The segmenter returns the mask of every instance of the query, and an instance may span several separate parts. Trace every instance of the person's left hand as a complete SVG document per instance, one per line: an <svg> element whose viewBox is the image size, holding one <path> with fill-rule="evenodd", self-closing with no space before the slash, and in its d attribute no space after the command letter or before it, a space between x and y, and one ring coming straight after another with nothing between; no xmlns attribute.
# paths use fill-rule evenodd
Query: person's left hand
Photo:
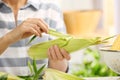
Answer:
<svg viewBox="0 0 120 80"><path fill-rule="evenodd" d="M64 49L60 49L57 45L55 45L53 46L48 49L48 54L47 52L49 60L49 65L48 63L49 68L51 68L59 70L65 72L67 70L68 66L68 60L70 60L70 56L68 52Z"/></svg>

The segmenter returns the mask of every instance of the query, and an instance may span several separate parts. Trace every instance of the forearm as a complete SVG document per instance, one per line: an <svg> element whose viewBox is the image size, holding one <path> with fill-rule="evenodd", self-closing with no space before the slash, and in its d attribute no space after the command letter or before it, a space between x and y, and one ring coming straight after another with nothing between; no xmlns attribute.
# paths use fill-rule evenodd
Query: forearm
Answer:
<svg viewBox="0 0 120 80"><path fill-rule="evenodd" d="M0 38L0 55L6 50L11 43L10 42L9 37L10 36L6 35Z"/></svg>

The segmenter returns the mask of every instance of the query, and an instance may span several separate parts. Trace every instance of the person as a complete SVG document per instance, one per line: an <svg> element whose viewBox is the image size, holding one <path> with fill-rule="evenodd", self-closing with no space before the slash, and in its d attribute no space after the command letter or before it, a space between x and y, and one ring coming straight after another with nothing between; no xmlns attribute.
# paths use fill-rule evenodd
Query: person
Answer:
<svg viewBox="0 0 120 80"><path fill-rule="evenodd" d="M56 29L58 31L63 32L65 31L65 27L61 11L59 7L53 3L49 2L46 2L45 0L0 0L0 55L0 71L10 73L16 75L22 76L26 76L30 74L29 68L27 66L28 61L32 61L29 57L27 53L27 51L28 47L36 43L41 42L47 41L51 38L50 37L49 35L42 34L44 33L48 34L49 27ZM54 45L49 48L47 53L48 55L48 67L51 68L59 70L65 72L68 68L68 60L70 60L70 56L66 50L60 48L56 45ZM31 36L34 35L39 36L28 46L26 46L27 42L30 40L30 36ZM42 64L46 63L46 60L37 60L37 64L40 68Z"/></svg>

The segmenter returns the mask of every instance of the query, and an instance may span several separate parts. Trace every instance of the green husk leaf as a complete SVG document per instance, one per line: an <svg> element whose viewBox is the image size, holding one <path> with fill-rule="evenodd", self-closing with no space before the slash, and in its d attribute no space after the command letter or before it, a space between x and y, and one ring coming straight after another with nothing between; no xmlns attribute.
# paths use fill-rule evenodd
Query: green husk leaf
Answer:
<svg viewBox="0 0 120 80"><path fill-rule="evenodd" d="M117 36L118 35L113 35L115 36L111 36L104 39L102 40L104 41L108 40Z"/></svg>
<svg viewBox="0 0 120 80"><path fill-rule="evenodd" d="M49 48L53 45L57 45L61 48L63 48L69 52L70 53L74 52L75 51L80 50L87 47L94 45L100 44L104 42L100 39L102 38L85 39L72 38L68 39L59 38L54 40L53 40L37 44L32 46L28 49L28 53L31 58L39 59L43 59L47 58L47 52L48 48Z"/></svg>
<svg viewBox="0 0 120 80"><path fill-rule="evenodd" d="M32 75L33 72L33 69L31 64L29 60L28 62L28 66Z"/></svg>
<svg viewBox="0 0 120 80"><path fill-rule="evenodd" d="M37 68L37 64L35 59L33 59L32 66L29 60L28 65L28 66L31 72L31 75L27 76L23 77L25 76L19 76L22 78L26 80L39 80L40 76L44 69L46 65L44 65L38 69Z"/></svg>
<svg viewBox="0 0 120 80"><path fill-rule="evenodd" d="M58 32L57 31L53 29L49 29L48 35L49 34L53 36L61 38L68 39L72 38L72 36L67 34L65 34Z"/></svg>
<svg viewBox="0 0 120 80"><path fill-rule="evenodd" d="M27 44L27 45L31 43L36 37L35 35L34 35Z"/></svg>
<svg viewBox="0 0 120 80"><path fill-rule="evenodd" d="M71 38L73 37L67 34L64 34L56 31L56 30L50 28L48 34L53 35L51 36L59 37L67 39ZM28 43L29 44L36 38L35 34L30 40Z"/></svg>
<svg viewBox="0 0 120 80"><path fill-rule="evenodd" d="M37 72L37 68L36 61L37 60L33 59L33 65L32 63L33 66L33 70L35 75Z"/></svg>
<svg viewBox="0 0 120 80"><path fill-rule="evenodd" d="M28 49L28 53L31 58L34 59L43 59L47 58L47 54L46 54L48 49L53 45L59 45L57 46L62 47L66 45L67 43L66 39L60 38L58 39L49 41L37 44L32 46Z"/></svg>
<svg viewBox="0 0 120 80"><path fill-rule="evenodd" d="M38 80L40 76L40 75L44 69L46 65L43 65L37 72L34 77L33 80Z"/></svg>
<svg viewBox="0 0 120 80"><path fill-rule="evenodd" d="M45 70L45 73L43 77L43 80L85 80L79 77L77 77L73 75L69 74L56 70L48 68L48 69Z"/></svg>
<svg viewBox="0 0 120 80"><path fill-rule="evenodd" d="M41 43L37 44L34 45L29 48L28 51L29 56L34 59L34 58L37 59L43 59L47 58L47 51L50 47L54 45L58 45L60 48L64 48L66 50L70 53L74 52L75 51L80 50L87 47L94 45L105 43L106 43L108 39L113 38L114 36L103 39L100 38L102 37L98 37L90 39L78 38L74 38L67 34L63 34L52 29L49 29L49 33L50 35L58 37L57 39Z"/></svg>
<svg viewBox="0 0 120 80"><path fill-rule="evenodd" d="M69 52L70 53L74 52L75 51L81 50L81 49L97 44L95 45L99 44L95 42L97 41L93 41L90 39L70 39L68 44L65 46L61 48L63 48Z"/></svg>

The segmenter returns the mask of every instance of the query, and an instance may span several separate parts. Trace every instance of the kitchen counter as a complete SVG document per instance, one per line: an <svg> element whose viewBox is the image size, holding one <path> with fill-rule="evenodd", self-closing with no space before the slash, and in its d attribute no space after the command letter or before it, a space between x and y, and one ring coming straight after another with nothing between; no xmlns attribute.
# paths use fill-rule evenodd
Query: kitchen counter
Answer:
<svg viewBox="0 0 120 80"><path fill-rule="evenodd" d="M97 77L95 78L85 78L85 80L120 80L120 77Z"/></svg>

